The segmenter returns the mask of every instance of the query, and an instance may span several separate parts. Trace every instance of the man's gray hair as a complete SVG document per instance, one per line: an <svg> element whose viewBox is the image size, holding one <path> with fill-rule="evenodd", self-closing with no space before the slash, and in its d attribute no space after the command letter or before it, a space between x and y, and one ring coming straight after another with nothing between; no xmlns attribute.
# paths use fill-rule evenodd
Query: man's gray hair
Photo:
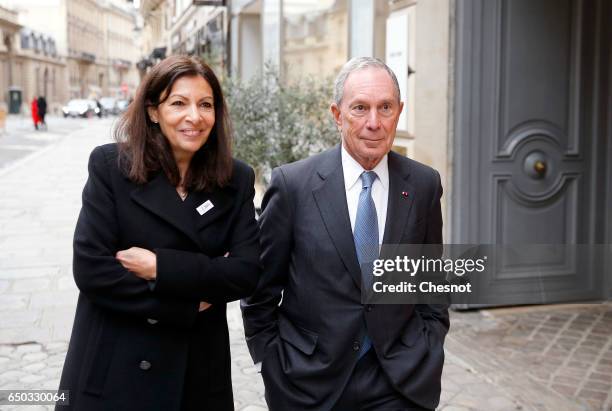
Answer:
<svg viewBox="0 0 612 411"><path fill-rule="evenodd" d="M394 73L382 60L371 57L355 57L345 63L335 80L334 85L334 101L338 106L341 103L344 92L344 86L347 79L350 74L356 71L368 68L377 68L384 69L389 75L393 81L398 101L400 101L401 97L399 85L398 81Z"/></svg>

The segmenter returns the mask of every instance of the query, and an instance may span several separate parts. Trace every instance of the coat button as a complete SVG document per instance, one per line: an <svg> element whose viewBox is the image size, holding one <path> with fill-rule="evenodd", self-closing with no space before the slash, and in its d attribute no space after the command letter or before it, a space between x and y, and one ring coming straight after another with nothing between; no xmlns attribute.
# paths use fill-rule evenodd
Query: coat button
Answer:
<svg viewBox="0 0 612 411"><path fill-rule="evenodd" d="M151 364L150 362L144 360L140 362L139 367L140 369L145 371L150 369L152 365Z"/></svg>
<svg viewBox="0 0 612 411"><path fill-rule="evenodd" d="M352 347L354 351L359 351L360 349L360 345L358 341L354 341L353 343L353 347Z"/></svg>
<svg viewBox="0 0 612 411"><path fill-rule="evenodd" d="M365 308L367 312L371 312L373 308L374 307L370 304L366 305L366 308Z"/></svg>
<svg viewBox="0 0 612 411"><path fill-rule="evenodd" d="M157 323L158 321L154 319L150 318L148 318L147 321L149 324L153 325Z"/></svg>

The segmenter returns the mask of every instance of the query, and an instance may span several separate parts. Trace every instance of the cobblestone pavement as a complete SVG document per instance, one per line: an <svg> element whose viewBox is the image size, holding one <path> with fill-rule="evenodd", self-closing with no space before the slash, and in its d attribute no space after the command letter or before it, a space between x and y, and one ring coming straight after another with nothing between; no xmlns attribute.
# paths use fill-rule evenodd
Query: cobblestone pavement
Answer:
<svg viewBox="0 0 612 411"><path fill-rule="evenodd" d="M76 120L73 131L0 171L0 389L56 389L66 351L77 295L71 272L71 245L74 226L80 206L80 194L85 180L88 155L94 146L110 141L111 119ZM612 305L597 305L501 309L452 314L452 330L447 339L442 398L439 410L448 411L487 410L608 410L610 406ZM253 366L244 342L241 317L237 303L232 303L228 309L232 357L232 369L236 409L240 411L266 410L261 378ZM28 410L51 409L43 406L0 406L2 410Z"/></svg>
<svg viewBox="0 0 612 411"><path fill-rule="evenodd" d="M527 404L542 405L543 393L552 401L556 396L561 399L560 406L569 404L571 409L612 410L612 303L597 304L544 306L489 310L455 315L453 323L454 330L446 347L485 376L489 376L496 384L514 393L514 398Z"/></svg>

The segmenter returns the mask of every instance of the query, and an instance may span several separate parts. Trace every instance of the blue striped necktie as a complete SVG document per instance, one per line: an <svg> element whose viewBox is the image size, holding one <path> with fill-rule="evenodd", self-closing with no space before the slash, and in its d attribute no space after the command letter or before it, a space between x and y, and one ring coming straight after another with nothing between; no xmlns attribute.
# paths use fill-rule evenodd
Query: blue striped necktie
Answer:
<svg viewBox="0 0 612 411"><path fill-rule="evenodd" d="M372 196L372 186L377 176L375 172L368 171L361 174L362 187L362 191L360 192L356 217L354 231L354 241L358 260L361 268L362 280L362 287L370 287L372 283L372 279L373 261L379 257L379 244L378 221L376 209ZM366 335L362 343L359 354L360 359L370 348L372 344L370 338Z"/></svg>

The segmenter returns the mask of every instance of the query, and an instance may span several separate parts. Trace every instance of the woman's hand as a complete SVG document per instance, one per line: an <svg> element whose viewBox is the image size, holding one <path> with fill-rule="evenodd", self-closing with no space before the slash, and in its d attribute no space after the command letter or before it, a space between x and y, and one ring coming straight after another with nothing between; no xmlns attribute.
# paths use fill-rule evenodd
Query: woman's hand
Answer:
<svg viewBox="0 0 612 411"><path fill-rule="evenodd" d="M125 268L137 276L146 280L156 280L156 270L157 266L155 254L149 250L137 247L132 247L125 250L121 250L117 252L115 257L121 264Z"/></svg>
<svg viewBox="0 0 612 411"><path fill-rule="evenodd" d="M152 280L156 279L156 256L152 251L137 247L132 247L128 249L118 251L115 256L122 266L137 276L146 280ZM212 306L210 303L204 302L200 302L198 311L201 312L206 310Z"/></svg>

